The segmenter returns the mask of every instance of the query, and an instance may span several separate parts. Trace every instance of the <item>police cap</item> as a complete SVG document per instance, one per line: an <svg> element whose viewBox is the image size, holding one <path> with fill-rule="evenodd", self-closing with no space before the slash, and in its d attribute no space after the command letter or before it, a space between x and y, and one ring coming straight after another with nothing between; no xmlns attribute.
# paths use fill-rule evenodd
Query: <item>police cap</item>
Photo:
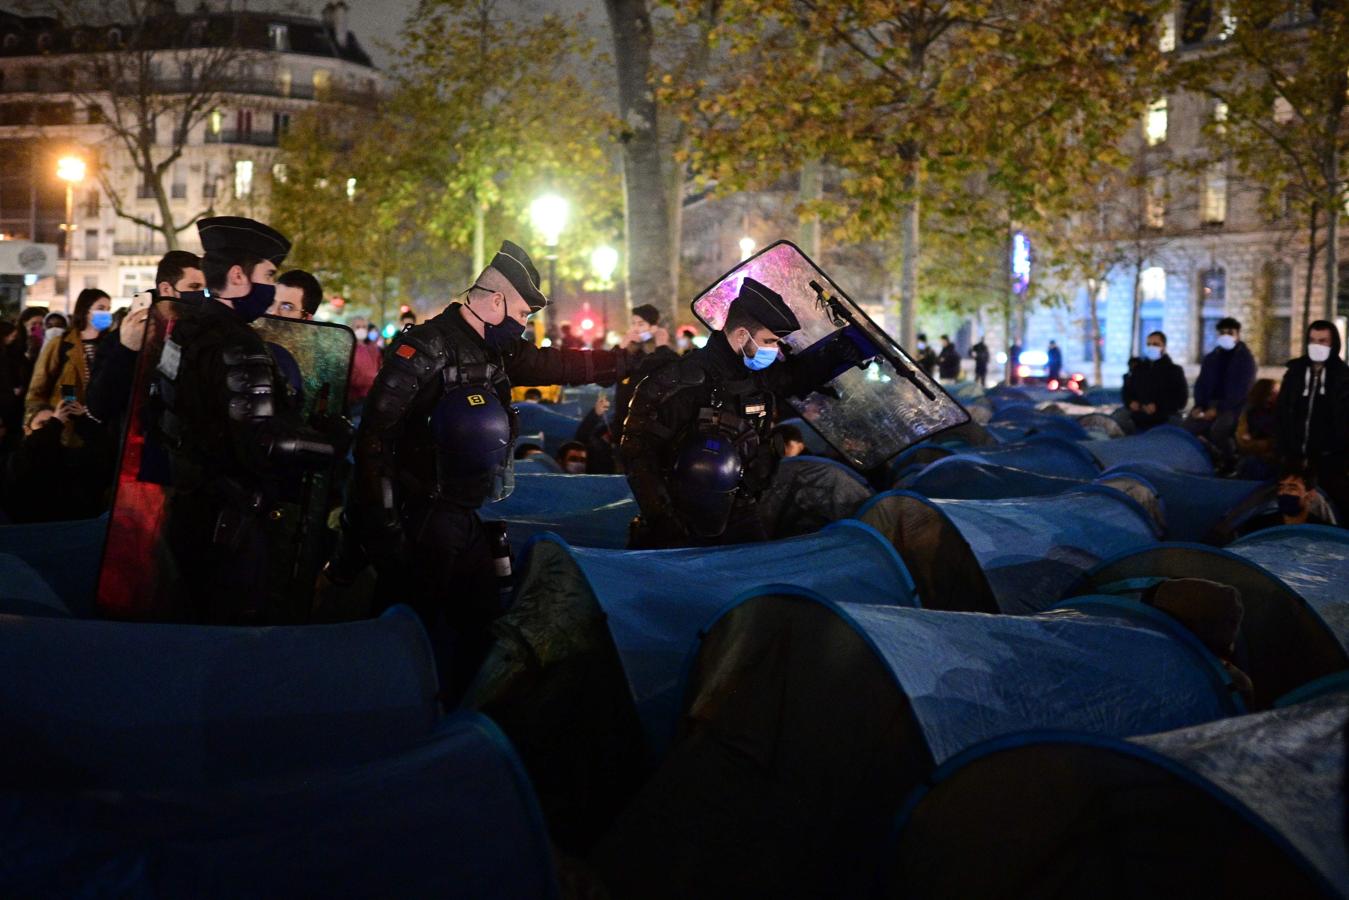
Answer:
<svg viewBox="0 0 1349 900"><path fill-rule="evenodd" d="M802 328L798 319L779 294L753 278L745 277L738 296L732 304L738 313L745 315L767 328L779 337L784 337Z"/></svg>
<svg viewBox="0 0 1349 900"><path fill-rule="evenodd" d="M218 254L224 251L240 251L259 258L269 260L278 266L282 264L291 247L291 242L283 235L266 224L248 218L231 216L203 218L197 224L200 239L206 255Z"/></svg>
<svg viewBox="0 0 1349 900"><path fill-rule="evenodd" d="M540 289L540 275L526 251L518 245L510 241L503 241L500 249L492 259L490 267L504 275L527 302L531 310L537 311L549 305L549 301Z"/></svg>

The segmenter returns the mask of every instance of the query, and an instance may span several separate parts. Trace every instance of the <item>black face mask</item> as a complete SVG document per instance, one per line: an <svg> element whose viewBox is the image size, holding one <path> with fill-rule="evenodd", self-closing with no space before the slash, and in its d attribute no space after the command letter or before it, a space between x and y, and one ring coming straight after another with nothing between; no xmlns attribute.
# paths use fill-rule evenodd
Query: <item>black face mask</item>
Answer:
<svg viewBox="0 0 1349 900"><path fill-rule="evenodd" d="M1302 513L1302 508L1303 498L1298 495L1280 493L1277 497L1277 503L1280 514L1288 516L1296 516Z"/></svg>
<svg viewBox="0 0 1349 900"><path fill-rule="evenodd" d="M232 298L235 312L239 319L245 323L250 323L265 314L275 300L275 285L268 284L252 283L248 294L242 297Z"/></svg>
<svg viewBox="0 0 1349 900"><path fill-rule="evenodd" d="M199 304L205 301L207 296L204 290L180 292L177 299L184 303L195 304Z"/></svg>
<svg viewBox="0 0 1349 900"><path fill-rule="evenodd" d="M491 347L500 353L513 348L520 342L525 330L525 325L509 315L505 316L500 324L491 324L484 319L466 302L464 307L484 324L484 340Z"/></svg>

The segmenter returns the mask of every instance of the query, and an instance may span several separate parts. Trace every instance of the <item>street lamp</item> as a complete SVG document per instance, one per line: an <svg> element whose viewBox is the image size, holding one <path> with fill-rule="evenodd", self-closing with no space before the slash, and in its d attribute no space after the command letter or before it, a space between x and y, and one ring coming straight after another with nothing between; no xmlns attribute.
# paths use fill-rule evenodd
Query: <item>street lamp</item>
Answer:
<svg viewBox="0 0 1349 900"><path fill-rule="evenodd" d="M605 335L600 345L607 343L607 332L612 329L612 324L609 314L609 295L611 288L611 279L617 267L619 255L617 250L607 245L603 245L593 250L590 259L591 267L596 277L601 283L602 309Z"/></svg>
<svg viewBox="0 0 1349 900"><path fill-rule="evenodd" d="M745 235L739 241L739 246L742 254L741 261L748 259L754 252L757 245L755 240L751 236Z"/></svg>
<svg viewBox="0 0 1349 900"><path fill-rule="evenodd" d="M58 178L66 182L66 209L65 222L62 227L65 232L65 247L67 284L65 312L69 316L72 306L72 293L73 289L72 274L73 232L75 228L73 220L73 188L85 178L86 165L82 158L74 156L66 156L58 160L56 173Z"/></svg>

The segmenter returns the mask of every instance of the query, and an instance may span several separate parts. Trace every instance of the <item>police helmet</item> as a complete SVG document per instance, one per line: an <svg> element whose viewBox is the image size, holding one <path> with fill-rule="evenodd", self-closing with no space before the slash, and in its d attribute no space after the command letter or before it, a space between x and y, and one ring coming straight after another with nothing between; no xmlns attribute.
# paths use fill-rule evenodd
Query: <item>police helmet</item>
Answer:
<svg viewBox="0 0 1349 900"><path fill-rule="evenodd" d="M512 442L511 418L494 391L484 387L461 386L446 392L431 413L430 424L443 472L452 475L475 475L492 471L504 465L510 459Z"/></svg>
<svg viewBox="0 0 1349 900"><path fill-rule="evenodd" d="M736 491L740 484L743 468L739 452L733 442L725 436L693 435L681 449L675 461L673 476L673 501L685 525L693 535L704 537L716 537L724 531L728 523Z"/></svg>

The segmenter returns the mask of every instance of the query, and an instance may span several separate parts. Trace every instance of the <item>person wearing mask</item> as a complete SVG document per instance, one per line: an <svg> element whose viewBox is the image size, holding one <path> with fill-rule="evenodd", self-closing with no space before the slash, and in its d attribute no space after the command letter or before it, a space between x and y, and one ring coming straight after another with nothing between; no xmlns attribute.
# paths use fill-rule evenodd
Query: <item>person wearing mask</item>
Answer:
<svg viewBox="0 0 1349 900"><path fill-rule="evenodd" d="M154 368L149 418L169 456L173 484L161 537L172 560L163 577L168 603L176 615L208 623L260 623L274 620L283 601L278 593L286 586L269 583L269 522L282 503L281 491L300 470L327 467L344 455L348 438L347 425L337 419L311 428L292 405L272 355L251 324L275 302L274 277L291 246L284 236L262 223L239 217L211 217L196 223L205 252L202 265L211 298L182 310Z"/></svg>
<svg viewBox="0 0 1349 900"><path fill-rule="evenodd" d="M102 514L107 509L116 453L114 443L103 426L89 418L83 405L74 400L64 400L56 408L40 407L29 416L22 441L5 462L0 496L11 520L15 522L50 522L89 518ZM78 435L78 442L69 442L63 438L68 429Z"/></svg>
<svg viewBox="0 0 1349 900"><path fill-rule="evenodd" d="M1309 324L1306 334L1306 353L1289 362L1281 384L1276 407L1279 452L1286 459L1303 459L1318 479L1321 487L1342 513L1349 508L1349 420L1349 367L1342 358L1339 332L1331 322L1320 319Z"/></svg>
<svg viewBox="0 0 1349 900"><path fill-rule="evenodd" d="M941 348L938 358L938 368L941 379L948 382L953 382L958 379L960 372L961 359L960 355L947 335L943 334L940 338Z"/></svg>
<svg viewBox="0 0 1349 900"><path fill-rule="evenodd" d="M1008 351L1008 358L1005 373L1005 381L1010 387L1020 383L1021 377L1018 370L1020 362L1020 357L1023 349L1019 339L1014 339Z"/></svg>
<svg viewBox="0 0 1349 900"><path fill-rule="evenodd" d="M605 393L599 394L593 407L581 421L573 438L583 444L587 451L587 474L614 474L616 470L614 459L614 448L611 429L607 417L610 406L609 396Z"/></svg>
<svg viewBox="0 0 1349 900"><path fill-rule="evenodd" d="M676 352L681 356L686 355L690 352L695 349L694 340L696 336L696 331L690 327L686 326L678 329L676 340Z"/></svg>
<svg viewBox="0 0 1349 900"><path fill-rule="evenodd" d="M487 627L501 610L493 560L493 540L477 512L486 502L506 496L512 483L511 457L518 430L511 402L512 381L526 385L613 383L626 374L623 353L538 347L524 338L529 317L548 305L536 267L521 246L507 240L458 302L394 340L369 395L354 450L355 467L348 493L341 546L326 570L328 579L339 587L351 584L368 560L378 572L376 607L410 602L434 634L444 620L455 636L455 654L446 679L458 688L466 684L489 643Z"/></svg>
<svg viewBox="0 0 1349 900"><path fill-rule="evenodd" d="M970 355L975 364L975 378L980 387L985 387L990 358L990 353L982 335L980 340L970 348Z"/></svg>
<svg viewBox="0 0 1349 900"><path fill-rule="evenodd" d="M305 270L293 269L282 274L276 278L276 299L267 314L285 318L307 320L313 319L323 300L322 288L317 278Z"/></svg>
<svg viewBox="0 0 1349 900"><path fill-rule="evenodd" d="M74 399L83 406L86 402L94 354L99 335L111 325L111 300L108 294L98 289L86 288L77 296L70 329L45 345L38 358L28 389L25 410L29 416L43 407L57 408L64 399ZM68 441L76 438L72 427L65 432Z"/></svg>
<svg viewBox="0 0 1349 900"><path fill-rule="evenodd" d="M537 403L542 403L544 400L542 391L537 388L528 388L524 394L524 402ZM577 348L563 348L566 349L579 349Z"/></svg>
<svg viewBox="0 0 1349 900"><path fill-rule="evenodd" d="M357 318L351 323L356 342L352 363L349 384L348 405L353 421L358 420L363 410L365 400L383 364L383 357L377 343L378 329L372 328L367 320Z"/></svg>
<svg viewBox="0 0 1349 900"><path fill-rule="evenodd" d="M68 321L65 315L57 312L49 312L43 320L43 333L41 347L45 347L48 343L61 337L67 329Z"/></svg>
<svg viewBox="0 0 1349 900"><path fill-rule="evenodd" d="M45 319L49 312L46 307L38 306L31 306L24 309L19 316L18 323L20 330L23 334L23 345L22 352L26 359L30 375L32 366L35 362L44 340L45 330ZM26 377L23 383L27 384Z"/></svg>
<svg viewBox="0 0 1349 900"><path fill-rule="evenodd" d="M1276 485L1261 490L1247 502L1259 505L1263 512L1246 518L1233 528L1216 534L1217 539L1229 540L1272 527L1306 524L1334 525L1334 517L1324 499L1317 491L1318 484L1315 469L1300 460L1292 460L1284 464L1278 472ZM1271 498L1274 502L1273 508L1269 509Z"/></svg>
<svg viewBox="0 0 1349 900"><path fill-rule="evenodd" d="M1277 403L1280 385L1272 379L1262 378L1256 381L1249 395L1248 400L1239 420L1235 438L1239 459L1236 477L1247 480L1264 481L1274 478L1279 469L1277 439L1278 432Z"/></svg>
<svg viewBox="0 0 1349 900"><path fill-rule="evenodd" d="M784 360L780 349L784 338L802 328L796 316L777 292L746 276L720 330L712 332L705 347L645 377L637 387L620 446L627 477L641 513L632 526L630 545L635 549L741 543L768 537L755 505L775 474L783 449L770 437L779 396L803 395L828 381L840 368L862 364L876 349L856 329L842 329Z"/></svg>
<svg viewBox="0 0 1349 900"><path fill-rule="evenodd" d="M416 326L418 322L418 317L415 311L410 308L402 311L400 315L399 322L400 332L406 331L411 328Z"/></svg>
<svg viewBox="0 0 1349 900"><path fill-rule="evenodd" d="M616 387L614 403L615 412L611 429L615 444L621 443L623 431L635 388L642 379L661 367L677 360L679 356L669 345L668 331L659 325L660 313L654 306L647 304L633 307L631 326L624 340L624 347L629 357L629 367L633 375Z"/></svg>
<svg viewBox="0 0 1349 900"><path fill-rule="evenodd" d="M1152 331L1147 337L1142 356L1130 360L1128 371L1124 377L1121 398L1128 410L1136 432L1142 432L1165 423L1185 408L1189 398L1189 387L1182 367L1173 362L1166 351L1167 343L1166 335L1160 331Z"/></svg>
<svg viewBox="0 0 1349 900"><path fill-rule="evenodd" d="M1061 379L1063 367L1063 359L1062 352L1055 340L1050 340L1046 354L1047 358L1047 378L1051 381L1058 381Z"/></svg>
<svg viewBox="0 0 1349 900"><path fill-rule="evenodd" d="M926 334L919 332L916 337L917 341L916 345L918 353L915 359L916 364L929 378L933 377L938 361L938 356L928 343Z"/></svg>
<svg viewBox="0 0 1349 900"><path fill-rule="evenodd" d="M559 447L556 455L556 459L563 472L569 474L587 474L587 447L583 444L575 440L566 442Z"/></svg>
<svg viewBox="0 0 1349 900"><path fill-rule="evenodd" d="M1187 429L1197 436L1206 438L1217 454L1220 470L1230 469L1235 455L1234 434L1240 414L1257 374L1257 366L1251 351L1240 339L1241 325L1236 319L1228 317L1219 321L1217 327L1217 346L1204 357L1199 376L1194 387L1194 405L1185 424Z"/></svg>

